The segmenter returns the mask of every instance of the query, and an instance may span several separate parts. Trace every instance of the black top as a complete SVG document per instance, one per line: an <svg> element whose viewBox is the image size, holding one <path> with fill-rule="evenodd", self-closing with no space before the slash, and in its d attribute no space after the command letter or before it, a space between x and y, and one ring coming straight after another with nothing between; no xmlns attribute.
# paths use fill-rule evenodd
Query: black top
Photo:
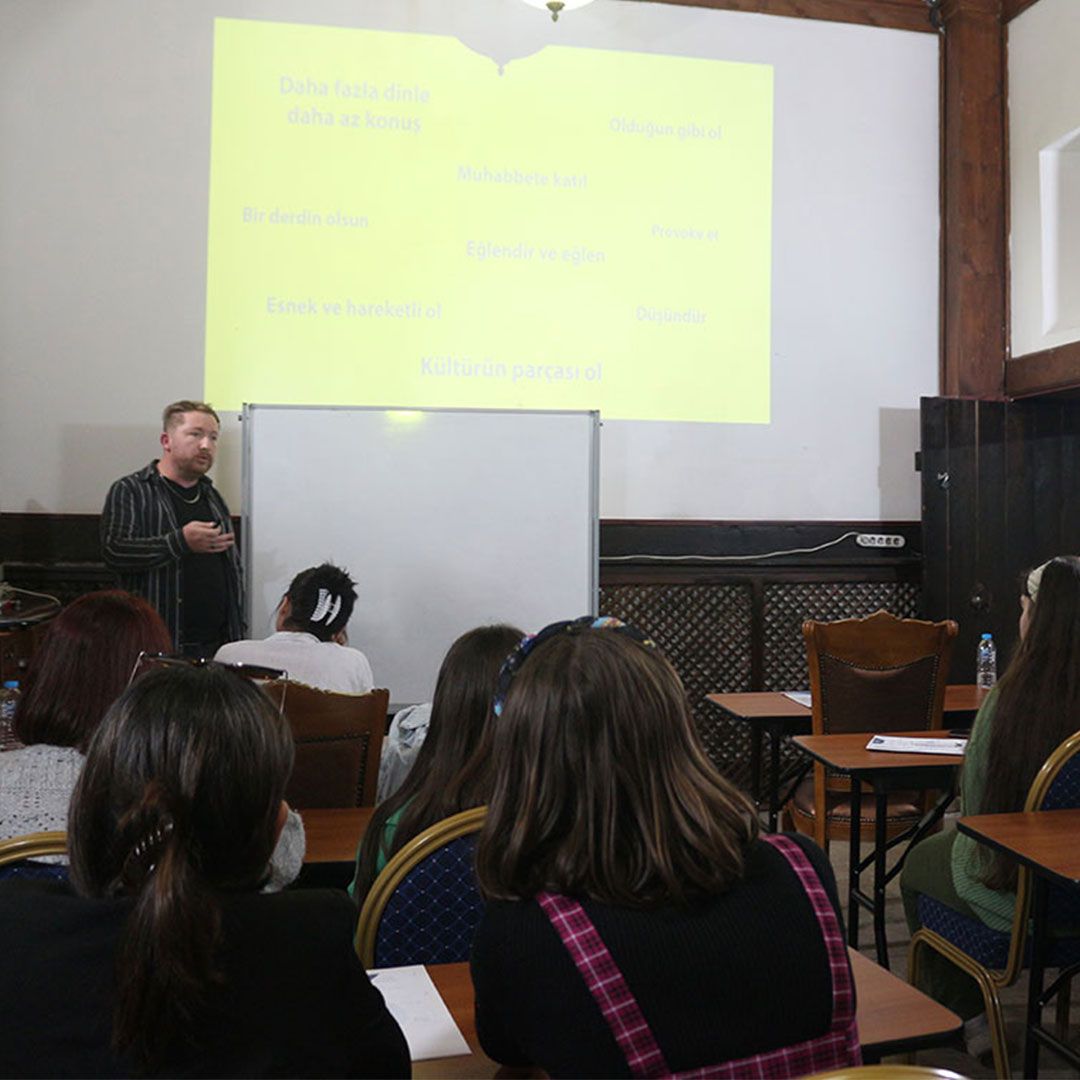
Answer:
<svg viewBox="0 0 1080 1080"><path fill-rule="evenodd" d="M223 899L223 986L214 990L203 1015L160 1073L173 1076L410 1076L409 1054L403 1035L354 954L352 938L357 911L343 892L300 890L275 894L234 894ZM0 1012L4 1037L0 1038L0 1076L131 1076L131 1063L117 1058L110 1050L113 966L119 936L130 905L128 901L88 900L75 896L68 886L38 881L0 881Z"/></svg>
<svg viewBox="0 0 1080 1080"><path fill-rule="evenodd" d="M184 640L181 622L184 555L189 553L174 508L175 499L166 491L166 479L158 472L156 459L141 470L117 480L110 488L101 516L102 553L105 563L114 573L120 587L143 597L160 613L177 645ZM242 568L239 549L234 544L223 556L227 579L227 641L245 638ZM203 475L197 483L202 503L208 506L212 520L226 532L232 532L232 523L228 508L208 477Z"/></svg>
<svg viewBox="0 0 1080 1080"><path fill-rule="evenodd" d="M225 552L198 553L188 549L182 557L181 580L181 643L222 643L228 640L229 596L229 573L228 558ZM184 488L163 477L165 488L169 495L180 530L193 520L215 524L215 516L201 485L197 483L189 488Z"/></svg>
<svg viewBox="0 0 1080 1080"><path fill-rule="evenodd" d="M583 906L622 971L672 1071L691 1070L790 1045L824 1033L831 1022L831 983L825 946L808 897L783 855L762 841L747 852L745 878L726 894L693 908L626 909L583 900ZM553 1077L629 1077L624 1056L562 942L539 906L530 901L489 903L473 944L472 964L478 1034L486 1054L503 1064L540 1066ZM795 837L822 879L839 918L835 880L825 854L807 838Z"/></svg>

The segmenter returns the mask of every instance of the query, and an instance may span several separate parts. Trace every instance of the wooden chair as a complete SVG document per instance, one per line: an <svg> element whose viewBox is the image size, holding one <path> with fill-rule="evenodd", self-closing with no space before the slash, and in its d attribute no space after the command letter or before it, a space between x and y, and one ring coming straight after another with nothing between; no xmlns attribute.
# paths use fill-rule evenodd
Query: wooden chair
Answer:
<svg viewBox="0 0 1080 1080"><path fill-rule="evenodd" d="M917 987L921 956L924 949L936 951L972 977L982 991L989 1023L996 1076L1009 1077L1009 1061L1000 991L1016 982L1030 961L1028 942L1031 895L1031 870L1021 864L1018 871L1016 898L1011 932L1001 933L926 896L919 896L920 929L913 935L909 948L909 982ZM1075 808L1080 807L1080 731L1068 737L1051 753L1032 783L1023 808L1025 812ZM1067 1028L1071 993L1071 976L1067 970L1080 965L1080 936L1054 938L1049 951L1048 966L1063 970L1056 983L1056 1019L1059 1038L1063 1038ZM1070 891L1051 889L1047 912L1052 925L1072 927L1080 926L1080 905Z"/></svg>
<svg viewBox="0 0 1080 1080"><path fill-rule="evenodd" d="M27 861L47 856L67 855L67 839L65 831L48 831L17 836L0 841L0 878L19 877L52 878L66 880L68 872L67 864L34 864Z"/></svg>
<svg viewBox="0 0 1080 1080"><path fill-rule="evenodd" d="M289 681L284 688L284 711L294 735L296 750L295 767L286 791L286 799L295 809L371 806L375 803L382 743L386 728L389 693L387 689L375 689L362 695L332 693Z"/></svg>
<svg viewBox="0 0 1080 1080"><path fill-rule="evenodd" d="M355 948L365 968L468 961L473 937L485 905L475 879L473 860L476 837L485 822L487 807L478 807L448 817L420 833L393 856L375 880L361 910L356 930Z"/></svg>
<svg viewBox="0 0 1080 1080"><path fill-rule="evenodd" d="M940 729L952 646L958 627L954 621L934 622L898 618L880 610L867 618L825 622L806 621L802 627L807 649L812 706L813 734ZM830 839L850 836L850 782L846 777L828 776L822 764L815 764L812 779L805 780L795 792L789 808L795 827L826 849ZM886 835L891 840L916 824L935 795L898 792L889 796ZM874 802L864 801L860 833L865 840L874 838Z"/></svg>

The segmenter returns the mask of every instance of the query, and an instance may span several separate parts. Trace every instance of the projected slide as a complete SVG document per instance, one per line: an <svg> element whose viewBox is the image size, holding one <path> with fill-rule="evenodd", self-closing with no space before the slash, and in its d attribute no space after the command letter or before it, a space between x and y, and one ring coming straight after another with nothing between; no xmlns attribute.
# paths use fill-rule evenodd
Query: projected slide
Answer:
<svg viewBox="0 0 1080 1080"><path fill-rule="evenodd" d="M215 23L205 393L218 408L238 409L242 402L601 410L603 417L764 423L769 421L772 68L760 65L550 46L500 67L453 37L220 19Z"/></svg>

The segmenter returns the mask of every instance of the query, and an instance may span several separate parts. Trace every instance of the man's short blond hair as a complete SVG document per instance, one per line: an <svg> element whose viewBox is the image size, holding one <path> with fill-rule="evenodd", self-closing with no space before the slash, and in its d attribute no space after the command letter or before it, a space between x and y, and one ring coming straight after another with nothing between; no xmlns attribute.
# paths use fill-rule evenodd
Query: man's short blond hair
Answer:
<svg viewBox="0 0 1080 1080"><path fill-rule="evenodd" d="M220 428L220 417L209 403L189 400L180 400L166 406L162 414L163 431L168 431L180 422L180 418L187 412L200 412L214 417Z"/></svg>

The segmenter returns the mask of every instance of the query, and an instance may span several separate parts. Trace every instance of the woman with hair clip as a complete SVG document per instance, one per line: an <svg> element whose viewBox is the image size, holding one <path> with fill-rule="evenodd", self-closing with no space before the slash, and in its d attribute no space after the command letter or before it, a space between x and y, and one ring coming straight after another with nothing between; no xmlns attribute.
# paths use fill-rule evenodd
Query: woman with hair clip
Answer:
<svg viewBox="0 0 1080 1080"><path fill-rule="evenodd" d="M277 608L276 632L266 639L237 641L221 646L214 659L229 663L246 663L284 669L293 681L331 692L361 694L371 690L374 684L370 665L364 653L348 646L346 628L353 611L357 594L354 582L346 571L328 562L305 570L295 576Z"/></svg>
<svg viewBox="0 0 1080 1080"><path fill-rule="evenodd" d="M1051 752L1067 737L1080 729L1080 556L1058 556L1024 576L1020 601L1019 644L1006 670L981 705L970 734L960 779L961 815L1021 811L1032 781ZM1016 897L1017 864L956 830L948 830L922 840L908 855L900 880L908 924L913 933L921 925L918 912L918 895L926 895L1003 933L1011 929ZM975 981L931 949L923 952L921 988L967 1020L983 1011L983 999Z"/></svg>
<svg viewBox="0 0 1080 1080"><path fill-rule="evenodd" d="M859 1064L853 989L833 878L826 856L805 837L760 836L752 804L714 770L699 743L679 676L652 642L615 620L587 618L553 625L523 643L504 665L496 697L493 754L499 766L477 854L478 878L489 901L471 955L478 1035L487 1054L507 1065L540 1067L553 1077L657 1076L702 1069L710 1076L794 1076Z"/></svg>
<svg viewBox="0 0 1080 1080"><path fill-rule="evenodd" d="M15 719L14 732L23 747L0 754L0 839L34 832L65 829L70 795L83 764L85 748L108 708L126 687L140 652L170 652L172 647L170 635L160 616L145 600L121 590L87 593L66 606L51 623L31 663Z"/></svg>
<svg viewBox="0 0 1080 1080"><path fill-rule="evenodd" d="M344 894L317 890L261 894L271 852L286 815L282 796L293 761L293 740L286 723L260 689L228 670L177 665L155 669L136 681L111 709L92 741L70 808L69 836L72 886L32 881L0 882L0 1012L4 1017L4 1038L0 1040L0 1075L409 1076L409 1056L403 1036L352 950L355 911Z"/></svg>
<svg viewBox="0 0 1080 1080"><path fill-rule="evenodd" d="M396 852L430 825L461 811L487 803L493 778L489 717L495 685L502 662L524 637L521 631L505 624L475 628L456 640L445 657L438 674L427 735L402 786L376 808L358 852L356 873L349 891L361 905L377 875Z"/></svg>

